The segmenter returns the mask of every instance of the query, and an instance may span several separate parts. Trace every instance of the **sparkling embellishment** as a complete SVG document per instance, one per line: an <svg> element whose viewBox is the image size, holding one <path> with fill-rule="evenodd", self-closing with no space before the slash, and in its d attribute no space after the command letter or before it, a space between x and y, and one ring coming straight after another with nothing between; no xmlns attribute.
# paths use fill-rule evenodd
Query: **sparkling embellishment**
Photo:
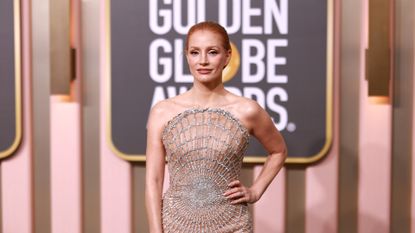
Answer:
<svg viewBox="0 0 415 233"><path fill-rule="evenodd" d="M197 232L212 233L219 233L252 232L252 224L247 205L233 205L222 195L227 189L227 183L239 178L243 157L249 142L249 134L247 129L233 116L228 111L217 108L193 108L184 111L171 119L166 126L162 134L162 139L166 149L166 158L170 175L170 187L163 197L163 208L162 212L164 232L185 233Z"/></svg>
<svg viewBox="0 0 415 233"><path fill-rule="evenodd" d="M210 179L204 178L199 178L199 179L191 181L191 184L185 188L182 196L185 201L191 205L191 207L195 209L207 207L214 204L222 199L221 196L220 189Z"/></svg>

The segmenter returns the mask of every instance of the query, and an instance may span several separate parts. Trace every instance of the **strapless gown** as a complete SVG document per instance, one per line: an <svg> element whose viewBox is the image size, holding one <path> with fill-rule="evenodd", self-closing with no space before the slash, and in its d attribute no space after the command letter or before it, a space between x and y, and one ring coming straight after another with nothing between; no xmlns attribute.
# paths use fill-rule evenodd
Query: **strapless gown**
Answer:
<svg viewBox="0 0 415 233"><path fill-rule="evenodd" d="M246 204L233 205L222 195L228 188L227 186L230 182L239 178L243 157L249 142L249 134L246 128L229 112L223 109L215 108L209 108L203 109L193 108L184 111L172 118L167 124L162 133L162 140L166 150L166 159L170 176L169 188L163 196L162 213L163 228L165 233L220 233L253 232L251 217Z"/></svg>

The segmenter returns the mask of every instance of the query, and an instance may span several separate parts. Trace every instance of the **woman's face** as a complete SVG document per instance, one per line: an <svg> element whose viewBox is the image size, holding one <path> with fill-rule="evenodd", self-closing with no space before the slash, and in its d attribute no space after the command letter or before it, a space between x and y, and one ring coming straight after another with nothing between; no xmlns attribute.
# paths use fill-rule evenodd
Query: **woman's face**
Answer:
<svg viewBox="0 0 415 233"><path fill-rule="evenodd" d="M188 40L188 46L186 55L190 70L196 81L204 83L209 82L222 80L222 72L224 68L228 63L230 59L231 55L231 50L226 50L223 46L223 42L220 34L207 30L198 30L191 34Z"/></svg>

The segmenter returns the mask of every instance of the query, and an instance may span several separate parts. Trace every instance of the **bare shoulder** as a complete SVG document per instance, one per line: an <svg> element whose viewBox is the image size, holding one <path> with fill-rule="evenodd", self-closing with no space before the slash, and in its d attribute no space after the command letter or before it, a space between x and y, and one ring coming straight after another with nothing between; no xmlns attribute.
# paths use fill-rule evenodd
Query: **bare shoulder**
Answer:
<svg viewBox="0 0 415 233"><path fill-rule="evenodd" d="M174 104L168 99L157 102L151 109L150 112L148 119L148 127L150 127L163 128L165 124L167 124L172 114L172 109L174 109Z"/></svg>
<svg viewBox="0 0 415 233"><path fill-rule="evenodd" d="M171 98L160 101L154 105L150 111L149 122L151 121L155 121L155 124L159 124L163 126L171 119L176 115L185 109L186 109L186 93L184 93Z"/></svg>
<svg viewBox="0 0 415 233"><path fill-rule="evenodd" d="M151 108L150 112L150 116L154 117L158 117L162 115L167 112L169 108L169 104L167 100L163 100L158 102Z"/></svg>
<svg viewBox="0 0 415 233"><path fill-rule="evenodd" d="M251 131L254 126L258 120L260 118L268 115L266 111L255 101L251 99L245 97L241 97L239 96L235 98L235 101L233 105L234 106L232 109L236 117L240 119L243 124Z"/></svg>
<svg viewBox="0 0 415 233"><path fill-rule="evenodd" d="M244 97L239 96L235 98L234 107L235 105L234 110L236 114L246 119L248 119L252 118L256 116L260 113L264 111L264 109L254 100Z"/></svg>

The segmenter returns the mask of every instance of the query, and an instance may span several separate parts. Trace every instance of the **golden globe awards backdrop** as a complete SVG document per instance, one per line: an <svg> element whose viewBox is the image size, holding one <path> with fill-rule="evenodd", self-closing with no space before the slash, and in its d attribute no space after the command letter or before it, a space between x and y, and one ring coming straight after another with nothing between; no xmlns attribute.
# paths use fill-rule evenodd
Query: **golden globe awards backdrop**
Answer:
<svg viewBox="0 0 415 233"><path fill-rule="evenodd" d="M18 0L0 0L0 159L11 155L16 150L21 139L21 109L20 97L21 93L20 88L20 23L19 19L20 15L19 10L20 8Z"/></svg>
<svg viewBox="0 0 415 233"><path fill-rule="evenodd" d="M288 163L309 163L320 159L329 149L331 142L331 101L332 97L331 50L331 40L332 4L331 0L161 0L135 1L131 0L107 0L108 13L109 61L109 89L110 95L109 130L109 140L115 152L124 159L138 161L145 159L146 133L146 123L150 108L159 101L174 96L191 88L192 79L183 54L185 36L189 28L197 22L208 20L217 21L227 29L232 43L233 53L231 64L225 72L225 86L229 91L255 100L266 109L286 140L289 153ZM266 154L256 140L252 138L244 162L264 162Z"/></svg>

